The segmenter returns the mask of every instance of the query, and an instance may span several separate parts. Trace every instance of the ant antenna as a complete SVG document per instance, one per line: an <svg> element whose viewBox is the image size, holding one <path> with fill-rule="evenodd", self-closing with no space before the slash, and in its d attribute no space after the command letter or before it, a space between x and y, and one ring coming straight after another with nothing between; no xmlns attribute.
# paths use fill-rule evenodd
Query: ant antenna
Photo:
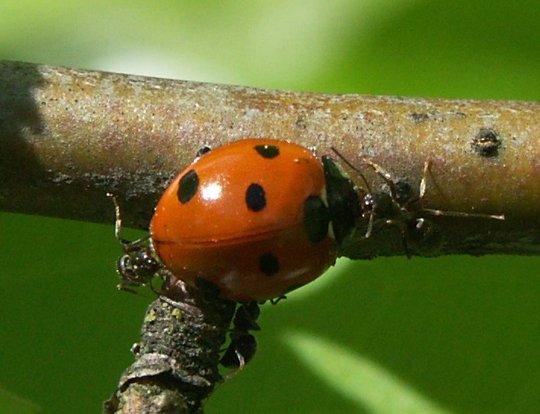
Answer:
<svg viewBox="0 0 540 414"><path fill-rule="evenodd" d="M115 195L111 193L106 193L107 196L111 198L114 205L115 211L115 229L114 233L117 240L123 244L129 243L128 241L120 237L120 234L122 226L120 208L119 204Z"/></svg>
<svg viewBox="0 0 540 414"><path fill-rule="evenodd" d="M106 193L106 195L112 199L114 205L115 211L115 232L114 230L115 237L123 246L125 251L129 246L137 245L151 237L150 233L149 235L148 235L133 241L128 240L121 237L122 226L122 222L120 208L118 201L116 197L113 193Z"/></svg>
<svg viewBox="0 0 540 414"><path fill-rule="evenodd" d="M364 183L366 189L367 189L368 193L372 192L369 184L363 173L349 161L334 147L332 145L331 149L345 164L358 174Z"/></svg>

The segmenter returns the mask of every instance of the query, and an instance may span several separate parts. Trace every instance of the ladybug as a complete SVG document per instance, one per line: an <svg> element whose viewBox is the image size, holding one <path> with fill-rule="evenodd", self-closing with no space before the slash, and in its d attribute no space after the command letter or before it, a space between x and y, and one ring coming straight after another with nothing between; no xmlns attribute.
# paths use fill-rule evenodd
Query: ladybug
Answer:
<svg viewBox="0 0 540 414"><path fill-rule="evenodd" d="M175 177L158 202L150 226L151 248L161 264L173 275L167 283L173 284L179 279L193 286L212 286L220 298L244 302L266 300L281 297L287 293L314 280L335 263L337 246L351 233L361 212L358 195L353 183L327 155L319 159L312 151L296 144L274 139L245 139L228 144L213 150L200 151L195 161Z"/></svg>

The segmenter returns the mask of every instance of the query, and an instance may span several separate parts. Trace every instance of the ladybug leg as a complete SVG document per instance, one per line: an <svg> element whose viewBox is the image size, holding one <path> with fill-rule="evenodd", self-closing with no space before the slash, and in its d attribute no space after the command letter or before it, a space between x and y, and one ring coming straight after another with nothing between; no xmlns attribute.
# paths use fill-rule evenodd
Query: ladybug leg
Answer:
<svg viewBox="0 0 540 414"><path fill-rule="evenodd" d="M273 305L277 305L279 302L287 299L287 296L285 295L278 296L280 297L270 299L269 302Z"/></svg>
<svg viewBox="0 0 540 414"><path fill-rule="evenodd" d="M153 279L151 279L148 284L148 286L153 293L158 297L162 295L162 289L156 289L153 283Z"/></svg>

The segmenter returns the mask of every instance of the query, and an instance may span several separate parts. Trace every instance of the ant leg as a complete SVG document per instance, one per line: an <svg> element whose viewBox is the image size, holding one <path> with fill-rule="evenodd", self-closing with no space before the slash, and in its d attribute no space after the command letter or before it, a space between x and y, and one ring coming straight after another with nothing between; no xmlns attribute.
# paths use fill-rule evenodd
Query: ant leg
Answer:
<svg viewBox="0 0 540 414"><path fill-rule="evenodd" d="M364 237L366 238L366 239L370 237L373 229L374 217L375 215L373 211L372 210L369 214L369 219L367 229Z"/></svg>
<svg viewBox="0 0 540 414"><path fill-rule="evenodd" d="M388 172L378 164L366 157L362 157L362 160L374 170L376 174L380 176L385 182L389 186L390 194L394 202L399 206L398 200L396 184L390 173Z"/></svg>
<svg viewBox="0 0 540 414"><path fill-rule="evenodd" d="M395 219L388 219L387 221L386 219L386 224L391 226L395 226L400 230L404 251L407 258L410 259L412 258L408 245L407 236L407 228L404 224L404 223L399 220Z"/></svg>
<svg viewBox="0 0 540 414"><path fill-rule="evenodd" d="M471 217L501 220L505 220L505 214L499 215L494 215L479 213L473 213L454 211L450 211L434 209L422 208L421 212L423 212L435 216L463 217L467 218L471 218Z"/></svg>
<svg viewBox="0 0 540 414"><path fill-rule="evenodd" d="M505 215L494 215L479 213L473 213L454 211L449 211L436 209L422 208L421 207L421 211L434 216L464 217L473 217L491 219L501 220L505 220ZM423 174L422 179L420 184L419 197L419 201L421 202L425 194L427 185L427 176L430 171L432 163L430 159L427 159L424 164Z"/></svg>
<svg viewBox="0 0 540 414"><path fill-rule="evenodd" d="M176 301L168 297L163 295L159 295L159 299L163 302L174 308L176 308L182 311L187 312L193 313L196 312L198 316L202 315L202 313L199 309L194 306L180 301Z"/></svg>
<svg viewBox="0 0 540 414"><path fill-rule="evenodd" d="M365 186L368 193L372 192L370 188L369 184L363 173L349 161L334 147L331 147L331 149L347 166L357 173L364 183Z"/></svg>
<svg viewBox="0 0 540 414"><path fill-rule="evenodd" d="M420 183L419 194L419 199L417 199L421 202L424 196L426 191L427 181L427 175L431 170L431 166L432 164L431 159L428 158L425 162L424 165L422 178Z"/></svg>
<svg viewBox="0 0 540 414"><path fill-rule="evenodd" d="M404 229L401 231L402 235L402 240L403 246L407 259L411 259L412 257L409 250L408 246L406 230Z"/></svg>
<svg viewBox="0 0 540 414"><path fill-rule="evenodd" d="M120 235L122 224L121 217L120 208L119 204L115 195L111 193L106 193L106 195L112 199L114 205L115 211L115 228L114 232L115 236L116 239L123 244L129 243L127 241L127 240L121 238Z"/></svg>

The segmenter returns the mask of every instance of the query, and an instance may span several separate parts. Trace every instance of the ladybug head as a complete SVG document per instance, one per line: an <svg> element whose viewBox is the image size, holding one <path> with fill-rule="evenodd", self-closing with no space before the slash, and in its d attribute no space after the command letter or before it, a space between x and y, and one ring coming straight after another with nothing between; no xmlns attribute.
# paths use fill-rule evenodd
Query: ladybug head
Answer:
<svg viewBox="0 0 540 414"><path fill-rule="evenodd" d="M361 211L358 193L353 182L346 175L338 165L328 156L322 156L322 162L325 175L327 196L329 208L330 219L337 244L341 244L344 238L350 234L355 226L358 218L361 216Z"/></svg>

